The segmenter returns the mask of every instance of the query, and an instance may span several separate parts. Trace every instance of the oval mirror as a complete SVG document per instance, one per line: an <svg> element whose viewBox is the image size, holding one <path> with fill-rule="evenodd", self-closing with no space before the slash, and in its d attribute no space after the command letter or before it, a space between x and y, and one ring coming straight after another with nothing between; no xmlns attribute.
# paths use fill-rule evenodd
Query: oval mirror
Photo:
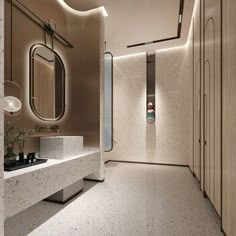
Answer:
<svg viewBox="0 0 236 236"><path fill-rule="evenodd" d="M58 120L63 117L65 110L65 68L62 60L56 52L44 45L36 44L31 47L30 54L30 105L32 110L37 117L43 120L49 121L53 121Z"/></svg>

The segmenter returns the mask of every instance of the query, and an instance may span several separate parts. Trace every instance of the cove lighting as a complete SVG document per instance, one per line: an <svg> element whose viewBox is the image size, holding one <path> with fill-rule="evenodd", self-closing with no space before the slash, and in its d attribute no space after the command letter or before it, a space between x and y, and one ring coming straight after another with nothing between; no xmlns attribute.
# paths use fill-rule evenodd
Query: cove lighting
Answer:
<svg viewBox="0 0 236 236"><path fill-rule="evenodd" d="M109 16L104 6L101 7L101 8L103 16L106 17L108 17Z"/></svg>
<svg viewBox="0 0 236 236"><path fill-rule="evenodd" d="M72 13L73 14L84 16L85 16L93 12L94 11L96 11L96 9L92 9L87 11L79 11L72 8L68 5L67 4L64 0L57 0L60 5L68 11ZM101 9L101 10L103 17L107 17L108 15L108 14L104 6L98 8Z"/></svg>
<svg viewBox="0 0 236 236"><path fill-rule="evenodd" d="M146 56L146 52L140 52L142 53L137 53L125 55L119 56L115 56L114 59L121 59L133 57L142 56Z"/></svg>

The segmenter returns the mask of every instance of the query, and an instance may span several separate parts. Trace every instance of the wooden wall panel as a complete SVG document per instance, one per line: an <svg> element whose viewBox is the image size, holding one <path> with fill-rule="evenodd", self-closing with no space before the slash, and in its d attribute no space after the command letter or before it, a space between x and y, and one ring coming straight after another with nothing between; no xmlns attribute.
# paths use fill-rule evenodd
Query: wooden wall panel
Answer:
<svg viewBox="0 0 236 236"><path fill-rule="evenodd" d="M222 0L223 8L223 228L227 236L236 236L236 65L235 67L236 59L236 0Z"/></svg>
<svg viewBox="0 0 236 236"><path fill-rule="evenodd" d="M229 236L236 236L236 230L236 157L236 74L236 13L236 0L201 0L201 15L200 19L202 27L201 36L201 52L202 56L201 60L202 68L204 62L204 68L201 72L202 78L201 89L202 97L201 105L202 111L201 140L204 140L204 135L206 135L207 145L205 149L202 141L201 178L201 187L203 191L205 189L207 194L222 219L222 230ZM196 9L194 17L194 32L195 50L197 47L197 32L198 10ZM197 52L194 50L194 68L196 71ZM196 104L196 91L198 87L195 80L194 98ZM204 92L206 96L206 105L204 111L203 96ZM205 158L203 159L203 151L205 151ZM204 119L206 119L205 127L203 124ZM197 145L195 136L194 145ZM196 125L194 131L196 136ZM221 134L221 124L223 132ZM194 155L196 156L196 146ZM192 51L191 46L189 51ZM190 36L190 43L192 41ZM196 158L194 163L196 164Z"/></svg>
<svg viewBox="0 0 236 236"><path fill-rule="evenodd" d="M204 56L203 60L204 64L204 76L203 80L204 86L204 126L205 130L204 133L205 139L204 162L205 177L204 181L205 185L205 191L211 201L215 207L219 215L221 214L221 0L204 0L204 7Z"/></svg>
<svg viewBox="0 0 236 236"><path fill-rule="evenodd" d="M229 236L235 236L236 234L236 174L236 119L236 68L235 64L236 58L236 1L232 0L201 0L201 14L200 19L202 27L201 34L201 52L202 56L201 60L202 69L204 64L204 68L201 72L202 77L201 90L202 95L201 108L202 112L201 117L202 122L201 129L201 141L206 135L207 147L202 141L201 166L201 188L206 190L208 196L222 219L222 230ZM194 143L194 163L196 166L196 148L197 144L196 123L196 105L198 85L196 82L196 63L198 55L196 51L197 46L197 22L199 18L198 9L196 9L194 17L194 39L195 43L194 50L194 82L195 87L194 92L195 117L194 126L195 136ZM203 96L205 93L206 97L205 110ZM195 173L198 169L194 166ZM221 134L221 124L223 132ZM223 88L223 97L221 97L222 93ZM205 120L205 125L202 124Z"/></svg>
<svg viewBox="0 0 236 236"><path fill-rule="evenodd" d="M200 182L201 188L205 196L208 196L220 216L221 214L221 131L221 81L221 58L221 0L198 0L196 3L193 19L193 52L194 66L193 70L194 88L194 142L193 171Z"/></svg>
<svg viewBox="0 0 236 236"><path fill-rule="evenodd" d="M33 114L29 106L29 50L32 45L36 43L44 43L44 31L33 22L17 8L13 6L13 58L13 78L21 87L23 91L23 110L18 118L22 126L30 128L34 128L36 124L41 126L54 125L59 125L59 131L56 135L80 135L85 137L85 145L99 147L100 143L100 112L100 80L101 76L100 72L103 68L101 58L101 54L103 57L103 49L104 41L101 37L102 29L101 13L99 9L91 11L87 14L73 14L69 11L61 6L58 1L52 0L47 0L47 7L45 7L45 0L21 0L24 4L44 20L53 19L57 25L57 31L73 44L73 49L65 47L55 40L54 43L54 49L61 56L66 68L66 111L64 116L61 120L54 122L46 122L39 119ZM5 71L6 79L10 79L11 49L11 18L7 17L5 26L6 38L5 50L7 54L5 58L6 62ZM26 143L26 151L32 151L32 147L38 147L35 144L39 139L33 139ZM5 7L6 15L10 16L10 4L9 0L5 0ZM50 47L51 41L48 36L48 46ZM48 132L42 135L50 135ZM35 149L34 151L40 151ZM50 134L55 135L55 133Z"/></svg>

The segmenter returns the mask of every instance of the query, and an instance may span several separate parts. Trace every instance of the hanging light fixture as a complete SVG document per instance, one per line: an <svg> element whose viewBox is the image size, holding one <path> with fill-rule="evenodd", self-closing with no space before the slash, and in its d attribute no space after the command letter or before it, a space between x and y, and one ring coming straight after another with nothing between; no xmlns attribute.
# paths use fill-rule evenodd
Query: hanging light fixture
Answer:
<svg viewBox="0 0 236 236"><path fill-rule="evenodd" d="M3 84L4 84L4 93L5 95L3 101L4 99L4 110L6 114L11 115L18 115L22 108L21 95L21 89L19 85L15 82L9 80L5 80Z"/></svg>
<svg viewBox="0 0 236 236"><path fill-rule="evenodd" d="M4 90L3 107L6 115L14 116L18 115L22 108L22 104L21 99L22 95L21 88L17 83L13 81L13 63L12 58L13 60L12 41L12 36L13 38L12 31L11 32L11 71L10 80L6 80L3 82ZM11 3L11 30L13 26L13 10L12 1Z"/></svg>
<svg viewBox="0 0 236 236"><path fill-rule="evenodd" d="M8 112L13 113L20 111L22 106L21 101L17 98L13 96L8 96L4 97L4 110Z"/></svg>

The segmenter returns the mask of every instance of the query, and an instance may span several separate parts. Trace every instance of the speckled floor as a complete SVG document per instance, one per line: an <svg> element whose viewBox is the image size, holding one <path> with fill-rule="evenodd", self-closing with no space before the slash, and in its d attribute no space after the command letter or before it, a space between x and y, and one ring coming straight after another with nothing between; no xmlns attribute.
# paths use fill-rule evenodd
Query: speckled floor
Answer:
<svg viewBox="0 0 236 236"><path fill-rule="evenodd" d="M86 181L86 187L84 192L74 200L63 206L56 204L45 202L41 202L19 214L9 219L5 223L5 236L23 236L27 235L40 236L122 236L214 236L223 235L220 231L220 223L218 217L207 199L204 199L199 189L199 184L192 176L188 168L147 165L115 163L109 163L106 166L106 182L97 184Z"/></svg>

